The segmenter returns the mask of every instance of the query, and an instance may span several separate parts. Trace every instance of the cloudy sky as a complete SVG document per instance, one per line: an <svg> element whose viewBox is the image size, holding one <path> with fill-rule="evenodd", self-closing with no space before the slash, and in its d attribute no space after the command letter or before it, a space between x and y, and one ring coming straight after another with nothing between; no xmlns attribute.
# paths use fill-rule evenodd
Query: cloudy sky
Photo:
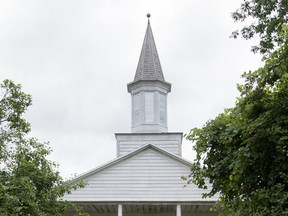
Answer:
<svg viewBox="0 0 288 216"><path fill-rule="evenodd" d="M113 159L116 154L115 132L130 132L130 96L127 90L127 83L133 80L147 24L146 14L151 13L151 24L166 81L172 83L172 90L168 99L168 131L188 133L191 128L202 126L208 120L214 117L225 108L233 106L238 95L235 84L242 82L240 75L245 71L258 68L261 64L260 57L251 53L250 48L252 42L241 39L235 40L229 38L231 32L240 26L232 21L230 13L238 8L242 0L120 0L0 0L0 80L8 78L22 85L25 92L30 93L33 98L33 104L28 111L26 117L32 124L32 135L42 141L49 141L54 151L50 158L60 164L60 171L65 178L75 173L80 174ZM192 142L183 141L183 157L193 161Z"/></svg>

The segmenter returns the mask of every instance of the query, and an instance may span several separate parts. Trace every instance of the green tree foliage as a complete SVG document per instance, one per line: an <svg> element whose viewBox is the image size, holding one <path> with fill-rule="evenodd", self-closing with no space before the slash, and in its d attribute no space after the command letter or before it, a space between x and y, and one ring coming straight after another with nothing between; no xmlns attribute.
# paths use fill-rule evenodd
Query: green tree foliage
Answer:
<svg viewBox="0 0 288 216"><path fill-rule="evenodd" d="M9 80L4 80L0 87L0 141L0 215L31 215L35 216L54 215L62 215L66 208L71 204L60 199L65 193L69 193L72 189L76 189L79 185L70 185L65 182L57 171L57 164L45 158L52 152L47 143L40 143L37 139L27 137L30 130L30 124L22 117L25 112L32 102L31 96L21 91L21 86L15 84Z"/></svg>
<svg viewBox="0 0 288 216"><path fill-rule="evenodd" d="M245 83L237 86L241 96L236 101L235 107L226 110L214 119L208 121L201 129L197 128L192 129L187 136L188 139L196 142L194 148L198 154L192 167L188 182L196 183L201 188L206 188L207 177L212 184L212 189L203 196L212 196L219 192L220 196L219 207L220 205L223 215L244 215L269 216L288 215L288 44L284 43L282 47L270 54L269 57L264 58L265 66L253 72L244 73ZM287 32L285 27L279 37L287 37Z"/></svg>
<svg viewBox="0 0 288 216"><path fill-rule="evenodd" d="M241 22L245 21L245 23L249 22L250 24L243 27L240 31L238 30L232 33L232 35L235 39L240 33L244 39L249 39L257 35L260 37L260 42L257 46L251 47L254 52L261 51L259 52L263 54L268 52L272 50L276 47L280 47L287 42L287 38L281 37L279 33L282 31L282 25L287 24L288 18L288 0L244 0L239 9L232 14L232 18L237 22Z"/></svg>

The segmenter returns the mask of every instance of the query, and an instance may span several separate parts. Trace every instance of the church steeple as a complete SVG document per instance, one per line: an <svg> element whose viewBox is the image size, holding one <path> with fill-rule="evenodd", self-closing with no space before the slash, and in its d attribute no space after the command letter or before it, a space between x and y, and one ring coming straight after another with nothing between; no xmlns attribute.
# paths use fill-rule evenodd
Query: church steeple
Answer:
<svg viewBox="0 0 288 216"><path fill-rule="evenodd" d="M115 134L117 142L117 156L119 157L139 148L141 146L149 144L157 146L177 155L181 156L181 148L183 133L175 133L168 132L167 119L167 95L171 90L171 84L165 81L155 43L149 19L150 15L148 13L148 23L140 56L134 80L127 85L129 94L131 92L132 106L132 120L131 125L132 133L117 133Z"/></svg>
<svg viewBox="0 0 288 216"><path fill-rule="evenodd" d="M152 133L167 132L168 129L167 124L167 95L171 90L171 84L165 81L162 70L153 35L149 19L150 15L148 13L148 23L140 56L135 76L134 81L128 84L128 92L131 93L132 99L132 132L137 133Z"/></svg>

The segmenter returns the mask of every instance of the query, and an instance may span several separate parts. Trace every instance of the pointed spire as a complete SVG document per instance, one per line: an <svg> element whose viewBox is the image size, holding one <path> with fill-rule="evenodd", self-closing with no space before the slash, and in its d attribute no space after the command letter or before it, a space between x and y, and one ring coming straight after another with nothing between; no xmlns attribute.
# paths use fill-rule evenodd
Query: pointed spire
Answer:
<svg viewBox="0 0 288 216"><path fill-rule="evenodd" d="M143 80L156 80L165 81L162 70L159 58L154 39L149 19L151 15L147 14L148 19L148 23L141 52L136 72L135 76L134 81Z"/></svg>

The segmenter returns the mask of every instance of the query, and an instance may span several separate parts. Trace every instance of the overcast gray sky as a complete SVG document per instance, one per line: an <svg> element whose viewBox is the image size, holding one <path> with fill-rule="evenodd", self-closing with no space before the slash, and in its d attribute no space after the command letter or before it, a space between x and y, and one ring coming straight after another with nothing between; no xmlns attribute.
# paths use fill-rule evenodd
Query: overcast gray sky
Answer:
<svg viewBox="0 0 288 216"><path fill-rule="evenodd" d="M165 79L172 84L172 91L168 97L168 131L188 133L191 128L201 126L226 108L233 106L238 95L235 84L241 82L240 75L245 71L258 68L261 64L260 57L250 52L251 41L229 39L230 33L239 26L232 21L230 13L240 6L241 0L117 0L0 0L0 80L8 78L22 85L25 92L30 93L33 98L33 104L27 113L27 119L32 123L32 135L42 141L49 141L54 151L50 158L60 164L60 171L65 178L74 173L80 174L115 158L116 148L115 132L130 132L130 97L126 85L133 80L147 24L146 14L151 13L151 24ZM183 157L193 161L192 143L183 141Z"/></svg>

